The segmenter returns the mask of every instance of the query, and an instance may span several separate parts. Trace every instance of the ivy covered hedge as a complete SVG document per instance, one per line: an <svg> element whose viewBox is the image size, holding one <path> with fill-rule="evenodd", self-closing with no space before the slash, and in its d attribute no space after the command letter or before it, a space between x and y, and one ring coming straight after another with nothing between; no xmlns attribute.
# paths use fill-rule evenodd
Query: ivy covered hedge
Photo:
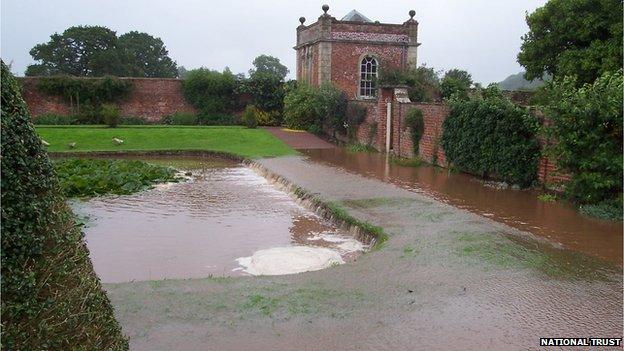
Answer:
<svg viewBox="0 0 624 351"><path fill-rule="evenodd" d="M2 348L9 350L128 350L128 345L113 314L113 309L94 272L82 234L62 193L52 165L34 128L16 82L3 61L1 67L1 166L2 170L1 189L2 194L1 223L1 277Z"/></svg>
<svg viewBox="0 0 624 351"><path fill-rule="evenodd" d="M451 110L443 125L442 142L446 156L452 165L462 171L486 178L496 179L525 187L529 186L536 180L538 163L540 155L540 147L536 137L539 127L539 122L537 118L527 113L525 109L515 105L508 100L494 86L484 90L481 97L466 101L455 100L451 102Z"/></svg>
<svg viewBox="0 0 624 351"><path fill-rule="evenodd" d="M606 73L591 84L586 84L579 88L576 79L568 77L554 82L548 87L546 114L549 121L547 133L555 141L549 150L560 168L571 174L571 180L566 186L566 192L574 201L584 204L596 204L604 201L619 204L621 218L621 202L623 171L623 103L624 78L622 70L613 73Z"/></svg>

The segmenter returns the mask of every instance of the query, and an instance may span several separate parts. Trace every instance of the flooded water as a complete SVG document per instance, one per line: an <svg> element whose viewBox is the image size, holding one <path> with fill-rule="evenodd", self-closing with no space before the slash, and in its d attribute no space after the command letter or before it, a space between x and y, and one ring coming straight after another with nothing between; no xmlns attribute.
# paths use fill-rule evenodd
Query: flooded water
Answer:
<svg viewBox="0 0 624 351"><path fill-rule="evenodd" d="M341 148L326 149L300 150L312 160L324 164L342 168L348 171L393 183L413 191L429 195L439 200L543 237L563 246L622 265L622 223L591 218L582 215L569 204L563 201L545 203L537 199L538 191L532 190L499 189L469 175L450 172L446 169L428 166L418 167L408 167L396 165L389 162L384 154L376 153L351 153Z"/></svg>
<svg viewBox="0 0 624 351"><path fill-rule="evenodd" d="M254 274L287 274L319 269L353 260L365 247L346 233L299 205L287 194L277 189L250 169L234 163L221 160L203 160L195 158L150 158L149 162L171 164L180 169L190 170L191 174L186 182L161 184L152 189L128 196L106 196L74 203L75 212L87 217L86 240L94 267L99 277L106 283L174 278L194 278Z"/></svg>

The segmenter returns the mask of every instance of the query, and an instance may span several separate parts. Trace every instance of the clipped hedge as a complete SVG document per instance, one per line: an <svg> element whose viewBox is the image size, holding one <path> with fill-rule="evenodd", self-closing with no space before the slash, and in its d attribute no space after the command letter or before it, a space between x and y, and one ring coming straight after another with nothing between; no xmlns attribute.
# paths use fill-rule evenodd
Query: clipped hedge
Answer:
<svg viewBox="0 0 624 351"><path fill-rule="evenodd" d="M527 113L525 109L515 105L503 97L496 88L491 87L485 90L482 98L466 101L455 100L451 102L451 110L443 125L442 143L447 159L456 167L462 171L486 178L497 179L524 187L532 185L536 179L540 149L536 134L539 128L539 123L537 118Z"/></svg>
<svg viewBox="0 0 624 351"><path fill-rule="evenodd" d="M1 276L2 349L11 350L128 350L128 345L113 314L113 310L92 267L80 228L76 224L73 213L66 203L52 165L34 128L16 82L3 61L1 67L1 163L2 171L1 188L3 204L1 210Z"/></svg>

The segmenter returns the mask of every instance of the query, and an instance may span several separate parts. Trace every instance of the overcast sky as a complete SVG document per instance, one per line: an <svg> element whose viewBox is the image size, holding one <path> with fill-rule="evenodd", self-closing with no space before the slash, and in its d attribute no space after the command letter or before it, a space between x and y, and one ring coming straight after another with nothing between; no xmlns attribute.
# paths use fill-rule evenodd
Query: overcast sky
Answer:
<svg viewBox="0 0 624 351"><path fill-rule="evenodd" d="M344 0L298 1L288 0L272 1L234 0L221 1L179 0L110 0L106 1L86 0L1 0L1 31L0 54L5 63L12 62L12 72L22 76L26 66L34 62L28 52L36 44L48 41L51 34L75 25L103 25L121 34L134 30L146 32L163 40L172 58L188 69L202 66L220 70L227 66L235 73L247 72L256 56L266 54L278 57L290 70L290 78L295 75L295 30L300 16L304 16L309 24L315 22L322 12L321 6L325 1L330 7L329 13L339 19L352 9L356 9L371 19L389 23L401 23L409 18L408 11L414 8L419 26L419 46L418 61L438 70L461 68L470 72L475 80L485 84L503 79L522 70L516 61L522 35L527 32L525 13L543 5L547 0L422 0L414 1Z"/></svg>

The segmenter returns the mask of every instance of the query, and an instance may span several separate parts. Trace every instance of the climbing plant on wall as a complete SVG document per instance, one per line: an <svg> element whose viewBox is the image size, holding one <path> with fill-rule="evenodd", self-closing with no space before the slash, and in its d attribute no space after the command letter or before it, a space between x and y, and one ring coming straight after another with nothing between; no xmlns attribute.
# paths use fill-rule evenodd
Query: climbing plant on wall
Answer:
<svg viewBox="0 0 624 351"><path fill-rule="evenodd" d="M109 103L117 103L128 97L131 92L132 86L131 82L110 76L106 76L102 78L81 78L66 76L56 76L52 77L42 77L38 79L37 88L45 94L63 97L64 102L69 103L74 112L82 122L91 123L101 122L100 115L102 104Z"/></svg>
<svg viewBox="0 0 624 351"><path fill-rule="evenodd" d="M411 135L411 139L413 144L413 150L415 157L419 152L419 143L423 135L424 131L424 125L423 114L421 110L416 108L411 108L407 113L405 121L407 127L409 127Z"/></svg>
<svg viewBox="0 0 624 351"><path fill-rule="evenodd" d="M496 87L492 86L483 90L483 96L469 101L452 100L450 114L445 120L443 126L442 144L447 158L454 166L465 172L488 178L498 179L510 183L526 187L531 185L536 180L540 148L536 136L539 126L537 118L527 113L526 109L515 105L504 97Z"/></svg>

